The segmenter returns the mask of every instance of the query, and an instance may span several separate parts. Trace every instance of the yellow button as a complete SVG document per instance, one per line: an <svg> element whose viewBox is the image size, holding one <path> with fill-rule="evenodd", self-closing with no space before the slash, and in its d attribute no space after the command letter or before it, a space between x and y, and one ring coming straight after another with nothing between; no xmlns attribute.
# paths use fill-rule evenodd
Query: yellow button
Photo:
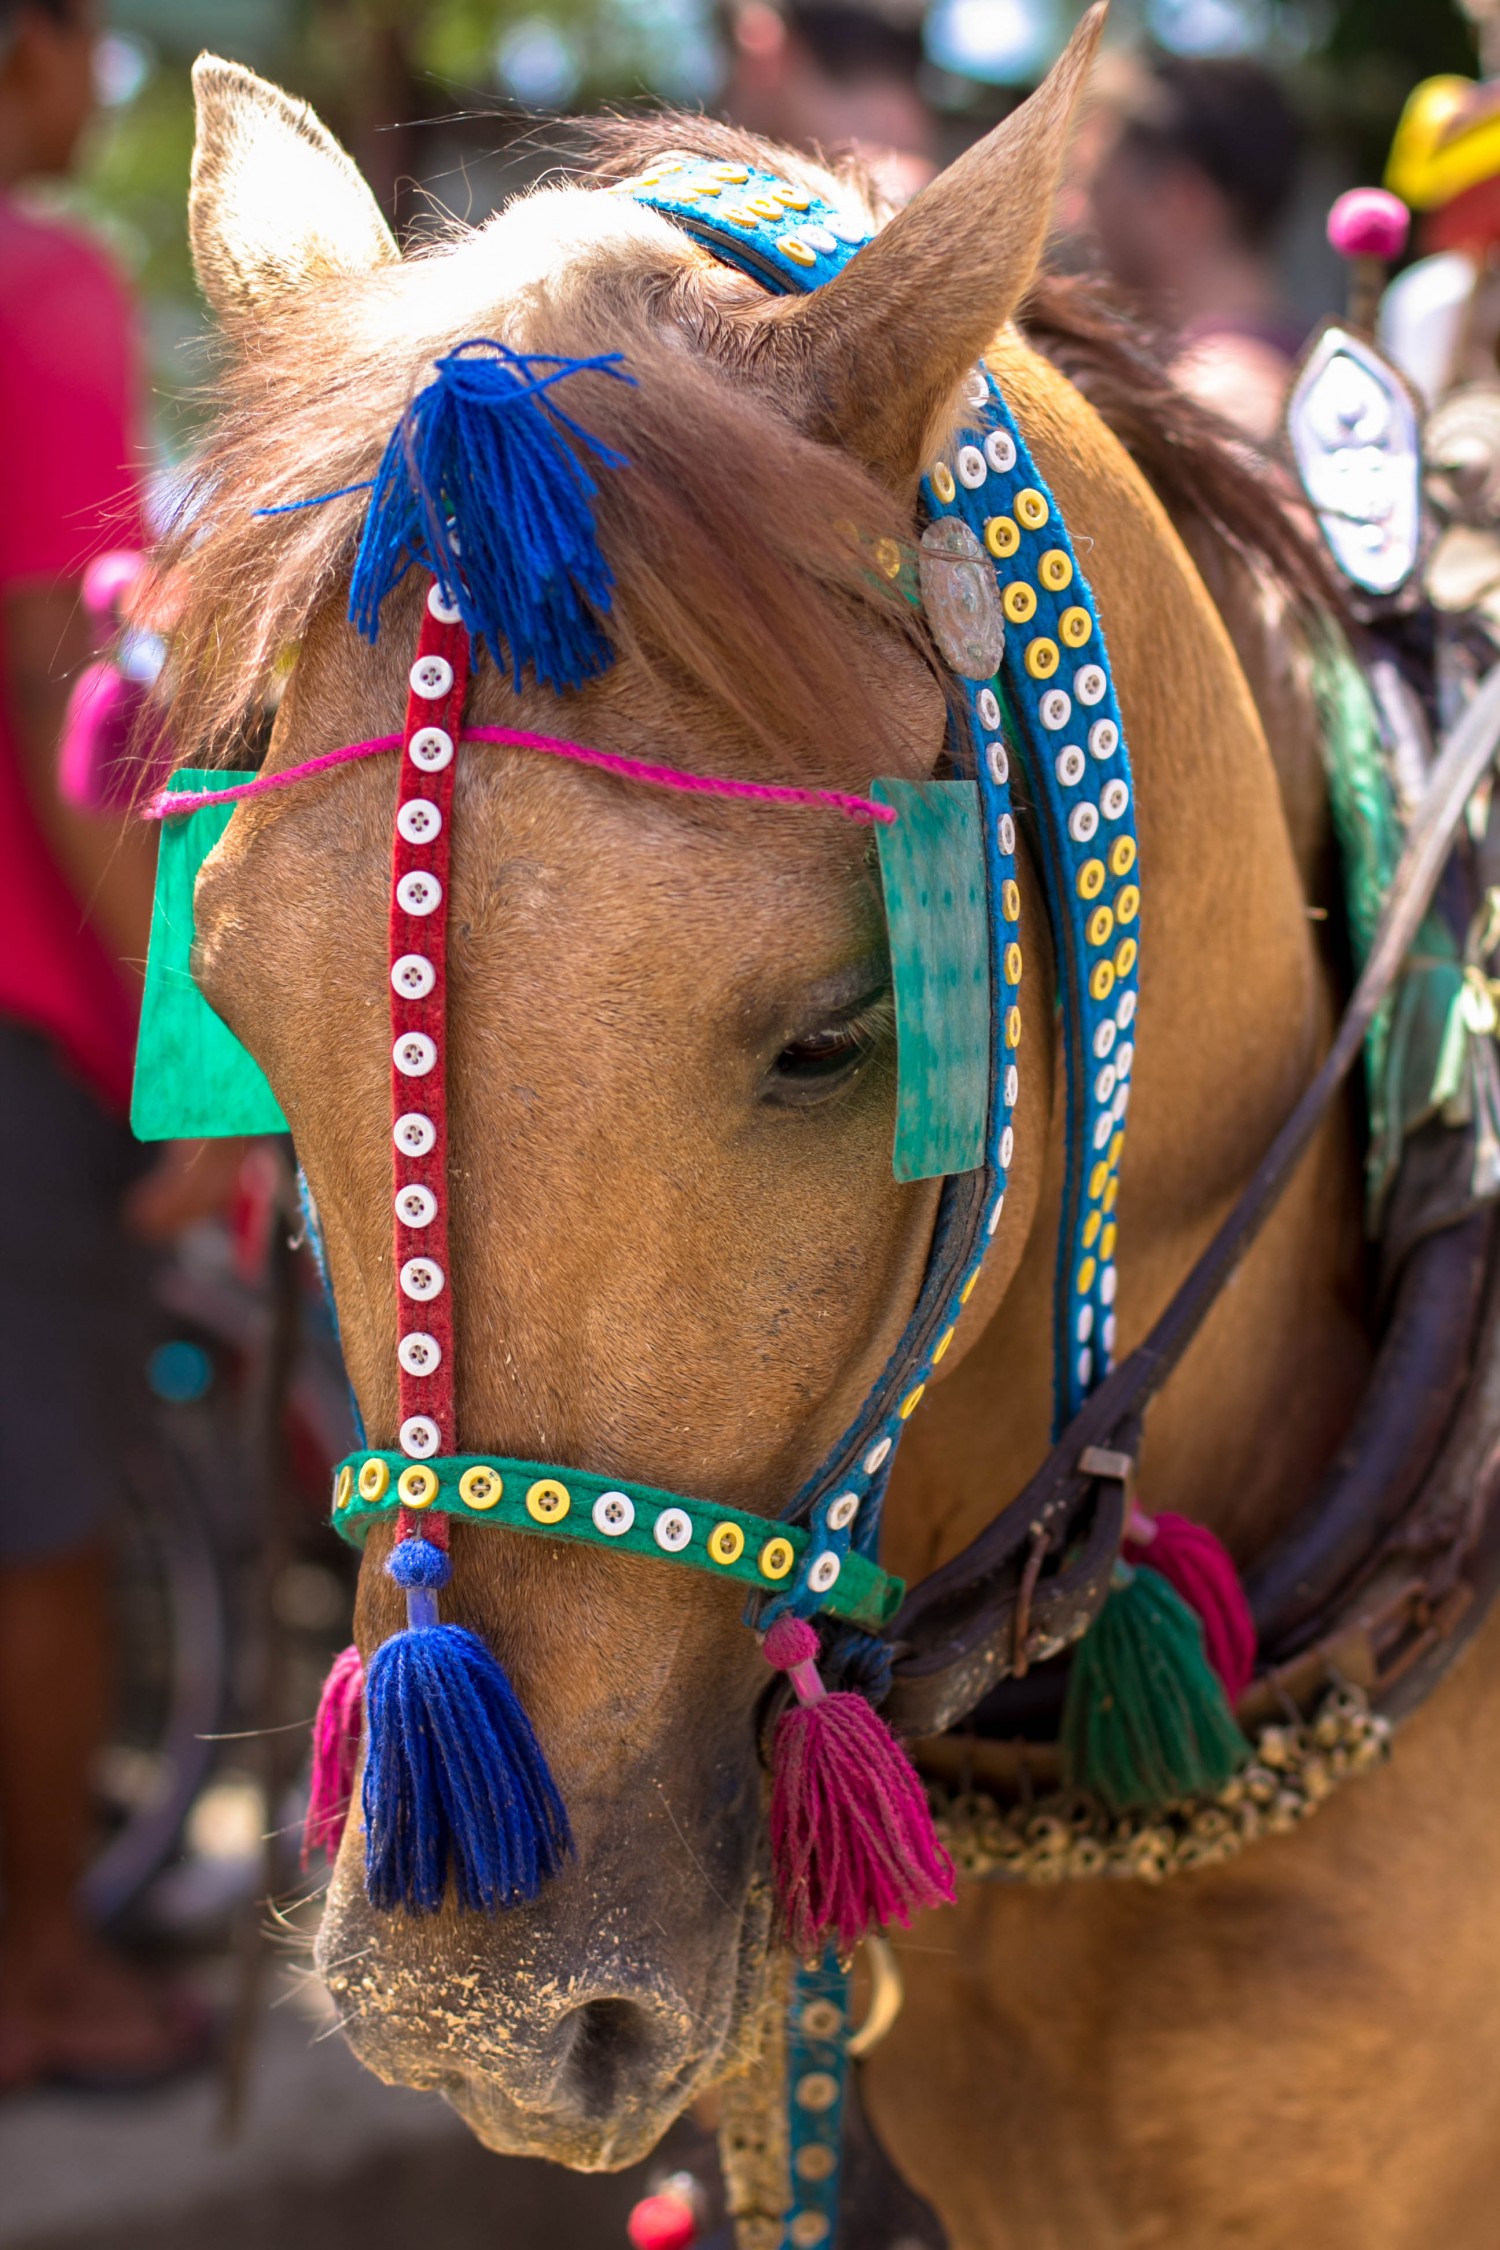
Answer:
<svg viewBox="0 0 1500 2250"><path fill-rule="evenodd" d="M1126 924L1134 919L1139 909L1140 895L1138 887L1127 883L1120 891L1115 903L1116 918L1122 924Z"/></svg>
<svg viewBox="0 0 1500 2250"><path fill-rule="evenodd" d="M773 199L769 196L764 195L748 199L746 208L761 217L770 220L777 220L783 216L783 207L778 199Z"/></svg>
<svg viewBox="0 0 1500 2250"><path fill-rule="evenodd" d="M528 1512L535 1521L549 1525L560 1521L568 1514L571 1506L571 1496L568 1488L554 1479L539 1479L528 1490L525 1503Z"/></svg>
<svg viewBox="0 0 1500 2250"><path fill-rule="evenodd" d="M805 194L786 186L779 185L771 191L775 198L785 209L800 212L810 209L811 198Z"/></svg>
<svg viewBox="0 0 1500 2250"><path fill-rule="evenodd" d="M1082 1234L1083 1243L1086 1249L1092 1249L1099 1236L1102 1224L1101 1214L1095 1210L1090 1212L1085 1222Z"/></svg>
<svg viewBox="0 0 1500 2250"><path fill-rule="evenodd" d="M1012 518L1002 514L988 519L985 525L984 534L985 543L990 553L998 560L1006 560L1018 551L1020 540L1019 528Z"/></svg>
<svg viewBox="0 0 1500 2250"><path fill-rule="evenodd" d="M1060 660L1056 642L1045 636L1039 636L1029 643L1025 652L1025 664L1027 672L1035 679L1043 680L1051 677L1056 673Z"/></svg>
<svg viewBox="0 0 1500 2250"><path fill-rule="evenodd" d="M795 1549L786 1537L778 1535L768 1540L761 1550L758 1559L758 1566L763 1576L774 1581L782 1579L790 1572L795 1560Z"/></svg>
<svg viewBox="0 0 1500 2250"><path fill-rule="evenodd" d="M1086 609L1075 605L1063 611L1058 624L1059 636L1068 648L1081 648L1089 640L1092 630L1092 621Z"/></svg>
<svg viewBox="0 0 1500 2250"><path fill-rule="evenodd" d="M1002 594L1002 604L1005 615L1010 622L1017 624L1025 624L1036 614L1037 602L1034 590L1023 581L1015 581L1005 587Z"/></svg>
<svg viewBox="0 0 1500 2250"><path fill-rule="evenodd" d="M744 1533L738 1525L730 1522L722 1522L710 1533L707 1543L708 1552L712 1561L727 1567L737 1561L743 1552L745 1543Z"/></svg>
<svg viewBox="0 0 1500 2250"><path fill-rule="evenodd" d="M1049 591L1060 592L1066 589L1071 582L1074 574L1073 565L1065 551L1055 548L1044 551L1038 562L1038 575L1042 583Z"/></svg>
<svg viewBox="0 0 1500 2250"><path fill-rule="evenodd" d="M1136 856L1136 841L1127 834L1118 838L1110 850L1110 870L1117 876L1123 876L1129 873L1135 864Z"/></svg>
<svg viewBox="0 0 1500 2250"><path fill-rule="evenodd" d="M1105 1189L1108 1179L1108 1166L1103 1160L1094 1166L1089 1179L1088 1193L1091 1200L1097 1200Z"/></svg>
<svg viewBox="0 0 1500 2250"><path fill-rule="evenodd" d="M891 579L898 577L902 566L901 549L896 541L887 537L882 537L875 542L873 549L873 558L877 568L882 574Z"/></svg>
<svg viewBox="0 0 1500 2250"><path fill-rule="evenodd" d="M1117 1165L1123 1148L1124 1132L1117 1132L1112 1139L1108 1153L1108 1160L1112 1166Z"/></svg>
<svg viewBox="0 0 1500 2250"><path fill-rule="evenodd" d="M472 1466L461 1475L458 1486L459 1496L466 1506L474 1510L485 1511L497 1505L503 1494L503 1481L499 1473L488 1466L480 1464Z"/></svg>
<svg viewBox="0 0 1500 2250"><path fill-rule="evenodd" d="M333 1504L335 1511L341 1511L347 1508L353 1496L354 1488L354 1478L352 1469L346 1462L338 1471L334 1487Z"/></svg>
<svg viewBox="0 0 1500 2250"><path fill-rule="evenodd" d="M955 1331L951 1326L943 1334L934 1349L932 1357L934 1366L940 1363L951 1344Z"/></svg>
<svg viewBox="0 0 1500 2250"><path fill-rule="evenodd" d="M925 1384L918 1384L902 1401L898 1410L899 1415L902 1420L908 1419L915 1410L924 1395Z"/></svg>
<svg viewBox="0 0 1500 2250"><path fill-rule="evenodd" d="M1007 983L1015 985L1021 981L1023 965L1022 951L1019 945L1013 942L1006 947L1004 955L1004 976Z"/></svg>
<svg viewBox="0 0 1500 2250"><path fill-rule="evenodd" d="M747 169L726 163L714 166L709 176L726 184L746 184L750 176Z"/></svg>
<svg viewBox="0 0 1500 2250"><path fill-rule="evenodd" d="M940 501L946 505L955 498L956 486L952 471L945 462L940 461L935 463L930 473L931 482Z"/></svg>
<svg viewBox="0 0 1500 2250"><path fill-rule="evenodd" d="M1015 516L1024 527L1031 530L1040 529L1049 519L1050 511L1048 503L1044 496L1034 488L1022 488L1015 496L1013 503Z"/></svg>
<svg viewBox="0 0 1500 2250"><path fill-rule="evenodd" d="M1076 886L1078 895L1087 902L1098 897L1105 883L1105 868L1103 862L1096 858L1090 858L1083 863L1078 872Z"/></svg>
<svg viewBox="0 0 1500 2250"><path fill-rule="evenodd" d="M1002 886L1002 911L1005 919L1009 922L1015 922L1019 918L1021 903L1019 888L1014 879L1006 879Z"/></svg>
<svg viewBox="0 0 1500 2250"><path fill-rule="evenodd" d="M1090 974L1089 987L1091 996L1099 1003L1109 998L1113 990L1115 979L1115 972L1110 960L1100 960Z"/></svg>
<svg viewBox="0 0 1500 2250"><path fill-rule="evenodd" d="M385 1495L390 1485L390 1474L388 1464L382 1459L372 1456L363 1462L358 1472L357 1487L360 1499L369 1504L378 1503Z"/></svg>
<svg viewBox="0 0 1500 2250"><path fill-rule="evenodd" d="M1004 1022L1004 1035L1006 1047L1013 1049L1020 1045L1022 1033L1022 1024L1021 1013L1018 1007L1013 1006L1006 1011Z"/></svg>
<svg viewBox="0 0 1500 2250"><path fill-rule="evenodd" d="M722 206L719 214L721 218L746 231L757 231L761 222L752 210L742 205L727 204Z"/></svg>
<svg viewBox="0 0 1500 2250"><path fill-rule="evenodd" d="M1100 1257L1107 1262L1113 1257L1117 1236L1117 1226L1112 1223L1105 1228L1100 1247Z"/></svg>
<svg viewBox="0 0 1500 2250"><path fill-rule="evenodd" d="M1078 1271L1077 1286L1079 1294L1087 1294L1093 1285L1096 1272L1095 1261L1091 1256L1083 1260Z"/></svg>
<svg viewBox="0 0 1500 2250"><path fill-rule="evenodd" d="M780 246L783 255L802 267L812 267L816 262L816 253L795 237L787 236L782 239Z"/></svg>
<svg viewBox="0 0 1500 2250"><path fill-rule="evenodd" d="M440 1482L437 1472L427 1465L414 1462L402 1471L397 1483L398 1495L403 1504L409 1508L421 1509L430 1506L437 1497L440 1489Z"/></svg>
<svg viewBox="0 0 1500 2250"><path fill-rule="evenodd" d="M960 1293L960 1304L967 1304L977 1286L980 1277L978 1269L969 1277Z"/></svg>
<svg viewBox="0 0 1500 2250"><path fill-rule="evenodd" d="M1116 977L1122 979L1127 976L1135 965L1138 949L1136 941L1131 937L1126 937L1117 948L1114 959Z"/></svg>
<svg viewBox="0 0 1500 2250"><path fill-rule="evenodd" d="M1086 929L1089 945L1102 946L1113 935L1115 916L1108 906L1101 905L1090 915Z"/></svg>
<svg viewBox="0 0 1500 2250"><path fill-rule="evenodd" d="M1118 1178L1111 1178L1107 1184L1103 1199L1103 1208L1108 1213L1113 1212L1116 1206L1119 1186Z"/></svg>

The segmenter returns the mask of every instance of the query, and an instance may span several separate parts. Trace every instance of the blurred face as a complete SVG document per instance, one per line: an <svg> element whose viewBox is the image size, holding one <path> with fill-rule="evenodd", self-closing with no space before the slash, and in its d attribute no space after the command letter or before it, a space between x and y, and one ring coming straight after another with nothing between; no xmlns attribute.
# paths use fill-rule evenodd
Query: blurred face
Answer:
<svg viewBox="0 0 1500 2250"><path fill-rule="evenodd" d="M1089 196L1089 220L1109 272L1123 287L1169 302L1176 274L1207 250L1232 243L1234 231L1227 201L1211 181L1190 164L1142 150L1127 138L1119 138L1105 151L1093 175Z"/></svg>
<svg viewBox="0 0 1500 2250"><path fill-rule="evenodd" d="M67 173L94 105L93 59L98 27L96 0L75 0L61 18L35 5L22 5L0 68L0 175L9 180Z"/></svg>

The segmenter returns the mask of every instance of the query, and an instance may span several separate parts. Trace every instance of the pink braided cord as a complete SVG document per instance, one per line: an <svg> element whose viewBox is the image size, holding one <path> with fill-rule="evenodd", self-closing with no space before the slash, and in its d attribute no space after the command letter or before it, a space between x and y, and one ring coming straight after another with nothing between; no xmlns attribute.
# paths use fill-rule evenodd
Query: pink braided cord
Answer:
<svg viewBox="0 0 1500 2250"><path fill-rule="evenodd" d="M862 795L701 775L572 742L503 727L463 727L461 739L535 751L595 767L624 779L685 794L698 794L790 806L819 807L860 822L887 824L896 821L896 811ZM401 748L404 737L395 733L346 745L293 767L220 790L158 792L143 810L145 819L181 817L210 805L235 803L275 791L346 763Z"/></svg>

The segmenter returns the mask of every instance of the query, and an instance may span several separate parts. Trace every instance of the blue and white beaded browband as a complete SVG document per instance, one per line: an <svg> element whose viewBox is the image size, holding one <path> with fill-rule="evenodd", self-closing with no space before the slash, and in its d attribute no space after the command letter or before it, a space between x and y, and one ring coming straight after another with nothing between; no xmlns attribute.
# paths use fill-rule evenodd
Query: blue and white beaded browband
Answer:
<svg viewBox="0 0 1500 2250"><path fill-rule="evenodd" d="M981 1195L970 1178L947 1180L920 1300L882 1380L827 1463L784 1513L813 1532L795 1577L761 1608L762 1624L788 1609L811 1616L821 1607L812 1568L824 1553L877 1555L882 1502L900 1434L949 1344L1003 1210L1019 1081L1021 951L1011 756L1020 755L1035 816L1048 909L1057 951L1066 1062L1066 1178L1058 1247L1054 1327L1054 1434L1059 1433L1110 1369L1114 1345L1116 1203L1138 994L1140 892L1133 787L1121 720L1096 607L1065 525L996 383L981 361L965 389L973 420L923 478L924 551L965 557L976 549L993 561L1006 626L998 670L962 662L947 747L954 773L977 784L983 812L992 998L990 1088ZM673 155L613 189L671 218L714 255L779 294L810 290L844 270L872 229L769 170ZM848 1974L832 1954L799 1969L792 1992L787 2081L791 2201L784 2218L781 2250L822 2250L836 2235L848 2061Z"/></svg>

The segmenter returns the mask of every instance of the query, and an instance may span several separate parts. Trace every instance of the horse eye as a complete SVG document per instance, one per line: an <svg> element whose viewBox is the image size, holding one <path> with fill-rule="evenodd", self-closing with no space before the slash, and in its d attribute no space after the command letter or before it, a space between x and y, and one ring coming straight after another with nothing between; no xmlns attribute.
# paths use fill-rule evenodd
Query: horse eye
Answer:
<svg viewBox="0 0 1500 2250"><path fill-rule="evenodd" d="M785 1104L809 1103L825 1098L847 1083L871 1056L892 1016L888 996L878 994L853 1014L799 1034L779 1051L768 1075L766 1090L768 1099Z"/></svg>

